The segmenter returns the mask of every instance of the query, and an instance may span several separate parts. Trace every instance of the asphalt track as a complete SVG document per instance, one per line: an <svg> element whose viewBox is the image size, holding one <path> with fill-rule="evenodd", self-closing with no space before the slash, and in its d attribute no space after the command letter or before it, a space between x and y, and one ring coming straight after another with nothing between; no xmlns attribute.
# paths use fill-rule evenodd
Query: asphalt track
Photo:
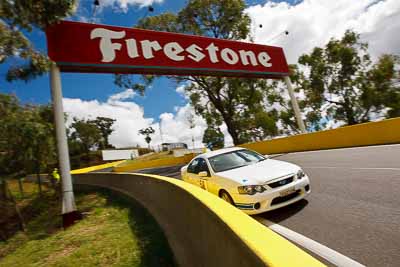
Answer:
<svg viewBox="0 0 400 267"><path fill-rule="evenodd" d="M400 145L366 147L295 153L275 156L275 158L300 165L310 177L312 193L307 200L303 200L284 208L255 216L261 222L268 221L289 229L350 258L366 266L400 266ZM179 170L181 166L168 167L142 170L138 172L158 174L171 177L180 178Z"/></svg>

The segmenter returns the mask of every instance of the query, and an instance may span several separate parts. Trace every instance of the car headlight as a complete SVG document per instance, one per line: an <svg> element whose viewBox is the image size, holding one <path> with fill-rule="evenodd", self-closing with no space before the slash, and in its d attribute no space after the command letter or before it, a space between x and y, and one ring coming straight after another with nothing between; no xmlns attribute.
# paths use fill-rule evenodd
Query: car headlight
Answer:
<svg viewBox="0 0 400 267"><path fill-rule="evenodd" d="M257 193L261 193L265 191L266 189L261 185L248 185L246 186L239 186L238 189L239 194L255 195L253 194Z"/></svg>
<svg viewBox="0 0 400 267"><path fill-rule="evenodd" d="M305 175L304 171L300 169L297 173L297 179L302 179Z"/></svg>

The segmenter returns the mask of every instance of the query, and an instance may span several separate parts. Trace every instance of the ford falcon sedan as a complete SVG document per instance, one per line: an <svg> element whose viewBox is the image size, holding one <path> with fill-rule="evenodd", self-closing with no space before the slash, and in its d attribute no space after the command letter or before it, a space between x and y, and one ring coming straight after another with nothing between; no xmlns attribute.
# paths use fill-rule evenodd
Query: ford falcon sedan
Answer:
<svg viewBox="0 0 400 267"><path fill-rule="evenodd" d="M291 204L304 198L311 192L309 178L301 168L294 164L269 158L258 153L247 149L235 147L208 152L195 157L188 165L182 167L181 171L182 179L185 181L200 187L218 196L224 200L242 210L248 214L256 214L276 209Z"/></svg>

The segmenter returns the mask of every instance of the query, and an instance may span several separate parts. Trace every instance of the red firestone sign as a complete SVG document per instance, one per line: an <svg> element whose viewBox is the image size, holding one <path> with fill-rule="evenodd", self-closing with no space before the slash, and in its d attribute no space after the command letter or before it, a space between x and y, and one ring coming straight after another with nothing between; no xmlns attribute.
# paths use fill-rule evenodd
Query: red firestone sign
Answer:
<svg viewBox="0 0 400 267"><path fill-rule="evenodd" d="M49 27L46 31L49 57L65 72L127 73L170 75L199 75L280 78L289 74L288 66L282 48L255 44L189 35L129 28L64 21Z"/></svg>

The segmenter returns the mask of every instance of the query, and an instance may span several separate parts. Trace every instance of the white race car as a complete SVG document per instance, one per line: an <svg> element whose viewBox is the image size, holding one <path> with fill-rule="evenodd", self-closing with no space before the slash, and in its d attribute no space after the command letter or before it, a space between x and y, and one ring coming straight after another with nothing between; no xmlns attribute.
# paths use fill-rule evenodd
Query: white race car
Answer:
<svg viewBox="0 0 400 267"><path fill-rule="evenodd" d="M286 162L271 159L256 152L246 149L234 147L205 153L196 157L187 165L181 168L182 179L185 181L200 187L218 196L233 205L242 210L248 214L256 214L279 208L288 205L304 198L310 193L310 182L308 177L299 166Z"/></svg>

